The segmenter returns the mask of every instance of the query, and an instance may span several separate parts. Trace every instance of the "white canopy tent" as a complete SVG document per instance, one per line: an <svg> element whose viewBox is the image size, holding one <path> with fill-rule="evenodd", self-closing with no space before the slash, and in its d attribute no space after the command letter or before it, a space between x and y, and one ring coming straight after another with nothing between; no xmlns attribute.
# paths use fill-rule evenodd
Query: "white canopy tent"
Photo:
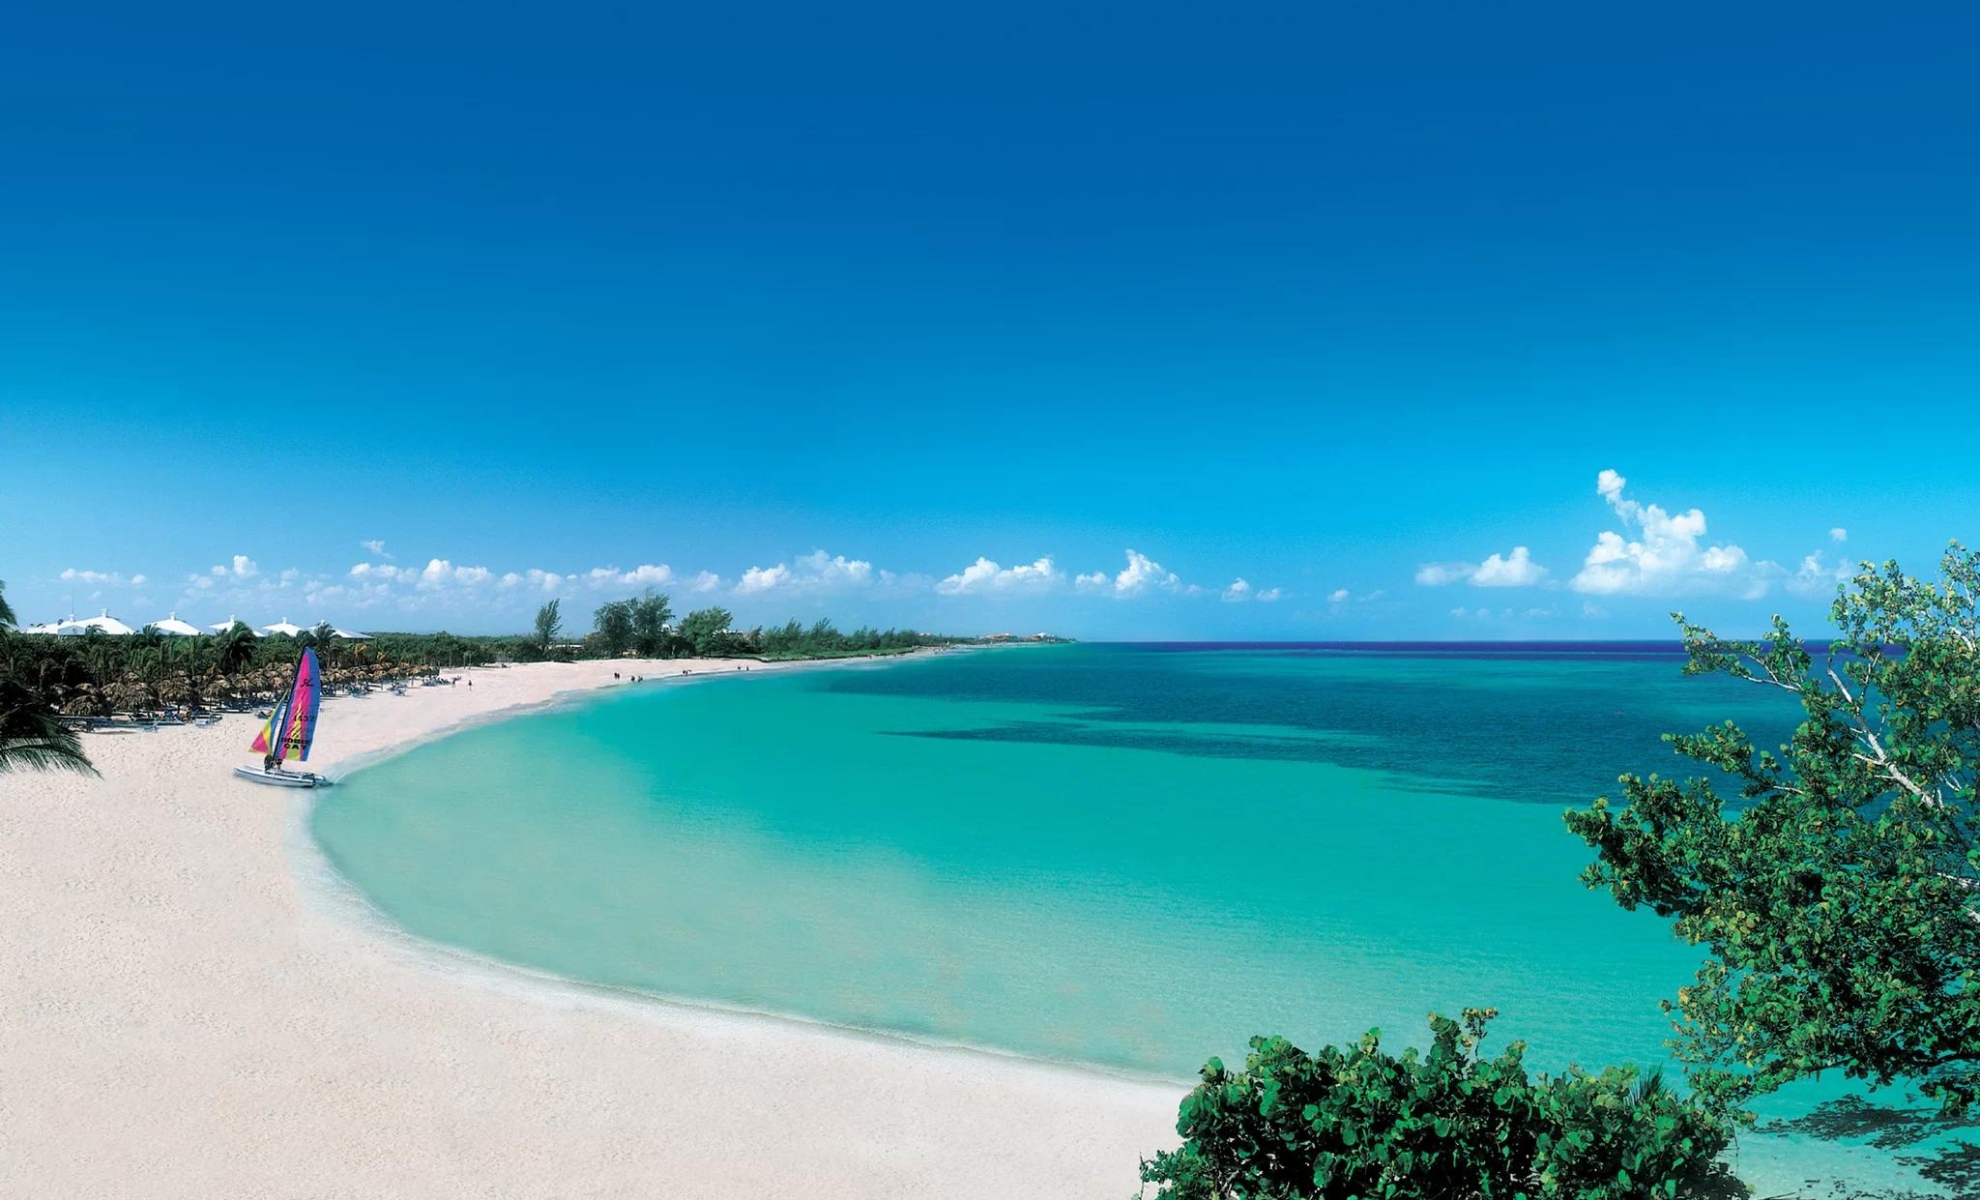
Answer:
<svg viewBox="0 0 1980 1200"><path fill-rule="evenodd" d="M333 633L337 638L352 641L362 641L370 639L370 635L366 633L349 631L339 628L333 628Z"/></svg>
<svg viewBox="0 0 1980 1200"><path fill-rule="evenodd" d="M151 626L159 632L172 636L197 636L201 632L197 627L176 618L176 613L172 612L165 620L153 622Z"/></svg>
<svg viewBox="0 0 1980 1200"><path fill-rule="evenodd" d="M302 628L290 623L284 617L283 621L264 627L261 632L267 635L284 635L293 637L299 635L303 632Z"/></svg>
<svg viewBox="0 0 1980 1200"><path fill-rule="evenodd" d="M227 621L209 626L210 630L216 633L225 633L231 630L238 624L245 625L235 617L230 615ZM247 627L252 637L254 631L251 627Z"/></svg>

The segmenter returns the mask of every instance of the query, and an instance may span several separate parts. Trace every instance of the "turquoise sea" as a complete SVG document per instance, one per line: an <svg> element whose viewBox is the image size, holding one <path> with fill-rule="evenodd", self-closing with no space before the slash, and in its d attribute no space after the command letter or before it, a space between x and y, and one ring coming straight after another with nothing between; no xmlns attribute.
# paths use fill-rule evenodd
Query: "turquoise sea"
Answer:
<svg viewBox="0 0 1980 1200"><path fill-rule="evenodd" d="M566 707L461 732L361 770L321 798L311 822L328 860L394 922L429 940L595 984L1185 1082L1210 1054L1240 1061L1249 1034L1276 1031L1310 1046L1380 1028L1397 1043L1421 1040L1427 1012L1496 1006L1496 1035L1526 1039L1535 1066L1664 1061L1662 999L1687 982L1699 958L1650 913L1626 913L1575 879L1589 852L1562 828L1561 811L1612 789L1618 773L1682 770L1659 734L1735 717L1772 743L1791 729L1795 710L1752 684L1682 677L1674 645L1497 645L1457 646L1066 646L958 653L917 660L625 687ZM1777 1099L1741 1148L1741 1172L1765 1195L1980 1193L1980 1129L1945 1126L1899 1090L1869 1100L1826 1082Z"/></svg>

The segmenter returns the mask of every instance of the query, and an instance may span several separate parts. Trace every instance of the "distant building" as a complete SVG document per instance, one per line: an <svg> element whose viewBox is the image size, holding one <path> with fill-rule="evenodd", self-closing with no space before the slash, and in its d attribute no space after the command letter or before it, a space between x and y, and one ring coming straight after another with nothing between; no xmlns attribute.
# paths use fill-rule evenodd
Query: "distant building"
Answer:
<svg viewBox="0 0 1980 1200"><path fill-rule="evenodd" d="M72 615L66 620L28 627L22 633L74 637L84 636L93 630L110 636L124 636L134 632L130 626L113 617L104 609L98 617L79 620Z"/></svg>

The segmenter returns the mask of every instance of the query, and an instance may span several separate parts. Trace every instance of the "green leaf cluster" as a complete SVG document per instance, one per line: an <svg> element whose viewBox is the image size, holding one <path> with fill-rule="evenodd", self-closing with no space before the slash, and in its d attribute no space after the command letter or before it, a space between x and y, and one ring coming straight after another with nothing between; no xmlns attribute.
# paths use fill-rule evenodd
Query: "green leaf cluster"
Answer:
<svg viewBox="0 0 1980 1200"><path fill-rule="evenodd" d="M1491 1058L1480 1057L1479 1044L1494 1010L1466 1010L1462 1023L1432 1014L1429 1050L1387 1054L1373 1030L1356 1045L1308 1054L1280 1038L1254 1038L1243 1071L1231 1072L1213 1058L1181 1107L1177 1127L1184 1144L1143 1163L1142 1179L1169 1200L1426 1200L1459 1197L1517 1200L1614 1200L1715 1195L1726 1179L1715 1159L1728 1143L1728 1129L1716 1114L1627 1067L1529 1077L1518 1041Z"/></svg>
<svg viewBox="0 0 1980 1200"><path fill-rule="evenodd" d="M562 631L561 602L557 597L544 603L539 609L534 621L534 648L539 655L547 656L552 646L560 636Z"/></svg>
<svg viewBox="0 0 1980 1200"><path fill-rule="evenodd" d="M705 657L719 656L729 648L732 615L727 609L716 606L691 612L682 620L679 635L686 651Z"/></svg>
<svg viewBox="0 0 1980 1200"><path fill-rule="evenodd" d="M88 774L96 773L74 732L64 728L53 705L40 693L13 674L13 655L5 653L5 644L0 644L0 774L19 769L69 771ZM17 618L6 600L4 581L0 581L0 639L11 639Z"/></svg>
<svg viewBox="0 0 1980 1200"><path fill-rule="evenodd" d="M96 774L74 732L64 727L55 709L43 698L17 679L0 676L0 775L17 769L67 771L85 774Z"/></svg>
<svg viewBox="0 0 1980 1200"><path fill-rule="evenodd" d="M1830 614L1839 635L1825 646L1804 645L1778 617L1764 640L1725 640L1681 618L1690 673L1719 673L1785 692L1799 701L1803 719L1786 745L1764 750L1733 723L1666 738L1678 753L1735 781L1738 800L1722 799L1712 775L1684 780L1623 776L1620 806L1603 797L1565 820L1597 853L1582 879L1631 909L1643 906L1674 920L1677 934L1709 952L1695 982L1668 1003L1695 1089L1729 1111L1791 1081L1832 1069L1877 1085L1913 1079L1955 1112L1974 1102L1980 1050L1980 821L1974 786L1980 760L1980 556L1952 546L1935 582L1906 576L1895 563L1865 568L1841 590Z"/></svg>

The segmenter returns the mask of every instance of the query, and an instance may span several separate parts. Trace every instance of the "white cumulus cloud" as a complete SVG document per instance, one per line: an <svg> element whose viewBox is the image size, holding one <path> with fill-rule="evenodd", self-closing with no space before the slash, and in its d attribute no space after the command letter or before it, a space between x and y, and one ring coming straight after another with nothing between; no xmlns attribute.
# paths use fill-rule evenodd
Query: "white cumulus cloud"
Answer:
<svg viewBox="0 0 1980 1200"><path fill-rule="evenodd" d="M1623 495L1628 481L1615 470L1603 470L1598 477L1598 494L1610 505L1625 532L1602 531L1569 585L1576 591L1596 595L1677 595L1691 593L1722 593L1753 599L1765 594L1782 569L1772 562L1752 560L1743 549L1734 544L1712 545L1703 543L1707 530L1706 516L1697 507L1675 515L1655 504L1644 504Z"/></svg>
<svg viewBox="0 0 1980 1200"><path fill-rule="evenodd" d="M1271 603L1281 599L1284 594L1283 589L1276 587L1260 589L1255 587L1242 577L1237 577L1221 594L1222 601L1235 603L1242 602ZM1195 594L1203 590L1192 585L1185 590L1185 594Z"/></svg>
<svg viewBox="0 0 1980 1200"><path fill-rule="evenodd" d="M1800 595L1833 594L1840 585L1852 576L1852 566L1846 559L1833 566L1826 564L1822 552L1818 550L1803 557L1795 574L1788 579L1786 586L1790 591Z"/></svg>
<svg viewBox="0 0 1980 1200"><path fill-rule="evenodd" d="M740 594L752 594L770 591L786 586L793 576L789 566L778 564L769 568L753 566L744 572L735 589Z"/></svg>
<svg viewBox="0 0 1980 1200"><path fill-rule="evenodd" d="M873 578L873 565L865 560L849 560L844 555L828 556L824 550L816 550L811 554L796 560L801 572L827 586L847 584L865 584Z"/></svg>
<svg viewBox="0 0 1980 1200"><path fill-rule="evenodd" d="M1533 561L1528 546L1514 546L1509 554L1493 553L1480 563L1453 561L1426 563L1419 567L1414 577L1416 583L1423 586L1438 587L1466 581L1477 587L1521 587L1537 585L1547 574L1546 568Z"/></svg>
<svg viewBox="0 0 1980 1200"><path fill-rule="evenodd" d="M933 590L942 595L996 594L1043 591L1053 586L1063 577L1050 557L1041 557L1032 563L1005 568L993 560L980 556L973 564L936 582Z"/></svg>
<svg viewBox="0 0 1980 1200"><path fill-rule="evenodd" d="M390 559L395 557L385 549L385 544L382 539L368 539L359 543L361 547L376 557Z"/></svg>
<svg viewBox="0 0 1980 1200"><path fill-rule="evenodd" d="M600 567L592 569L585 577L593 589L613 587L658 587L669 583L675 578L671 567L664 564L643 564L633 569L622 571L616 567Z"/></svg>
<svg viewBox="0 0 1980 1200"><path fill-rule="evenodd" d="M1075 583L1080 590L1107 594L1117 598L1128 598L1141 595L1153 590L1176 592L1184 591L1184 585L1177 575L1162 568L1160 564L1130 548L1126 550L1127 566L1111 578L1101 571L1078 576Z"/></svg>
<svg viewBox="0 0 1980 1200"><path fill-rule="evenodd" d="M216 565L211 568L210 574L215 577L230 577L236 579L248 578L259 574L259 567L249 556L237 554L232 556L231 565Z"/></svg>
<svg viewBox="0 0 1980 1200"><path fill-rule="evenodd" d="M498 586L506 589L523 588L549 593L557 592L568 579L566 575L537 568L532 568L522 572L507 572L498 579Z"/></svg>
<svg viewBox="0 0 1980 1200"><path fill-rule="evenodd" d="M876 573L871 562L826 553L823 549L768 568L753 566L743 573L735 588L737 594L748 595L773 591L816 592L833 591L868 585L875 581ZM894 577L889 572L880 572L876 575L881 582L891 582Z"/></svg>
<svg viewBox="0 0 1980 1200"><path fill-rule="evenodd" d="M1527 546L1515 546L1509 555L1492 554L1480 564L1471 577L1471 584L1482 587L1518 587L1531 586L1539 582L1547 573L1545 568L1532 561Z"/></svg>
<svg viewBox="0 0 1980 1200"><path fill-rule="evenodd" d="M416 572L408 568L399 569L396 577L402 580L412 580L419 590L431 592L453 585L471 587L486 583L495 578L494 573L482 566L455 566L450 560L435 558L430 560L426 567Z"/></svg>
<svg viewBox="0 0 1980 1200"><path fill-rule="evenodd" d="M1443 586L1470 578L1477 570L1476 565L1462 562L1438 562L1424 564L1415 572L1414 581L1419 585L1435 587Z"/></svg>

